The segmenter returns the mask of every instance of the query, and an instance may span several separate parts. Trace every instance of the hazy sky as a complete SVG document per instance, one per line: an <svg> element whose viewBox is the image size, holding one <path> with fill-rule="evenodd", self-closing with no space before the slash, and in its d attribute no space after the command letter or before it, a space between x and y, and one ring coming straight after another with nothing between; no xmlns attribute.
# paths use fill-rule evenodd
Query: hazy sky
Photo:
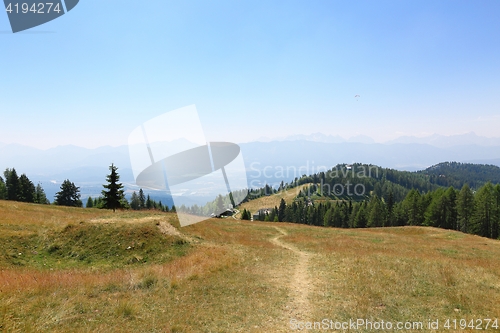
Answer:
<svg viewBox="0 0 500 333"><path fill-rule="evenodd" d="M380 142L402 135L457 134L473 131L482 136L500 136L500 1L331 1L235 1L154 1L82 0L72 11L58 19L25 32L11 34L6 13L0 13L0 125L0 142L24 144L42 148L71 144L87 147L126 144L129 133L138 125L165 112L192 104L196 104L207 139L245 142L264 136L272 137L319 132L347 137L365 134Z"/></svg>

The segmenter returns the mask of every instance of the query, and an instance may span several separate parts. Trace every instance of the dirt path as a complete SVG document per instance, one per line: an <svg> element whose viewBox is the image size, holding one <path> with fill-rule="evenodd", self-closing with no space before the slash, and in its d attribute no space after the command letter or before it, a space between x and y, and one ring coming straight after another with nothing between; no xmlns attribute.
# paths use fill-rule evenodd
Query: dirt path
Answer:
<svg viewBox="0 0 500 333"><path fill-rule="evenodd" d="M311 305L309 301L309 294L312 288L312 282L310 279L308 271L310 254L297 248L293 245L285 242L279 238L287 235L287 232L281 228L275 226L275 228L280 234L270 240L271 242L292 252L298 257L298 261L290 263L294 266L293 270L293 275L289 283L289 287L291 294L291 299L286 307L286 312L287 320L295 319L301 321L311 320L310 316L311 312Z"/></svg>

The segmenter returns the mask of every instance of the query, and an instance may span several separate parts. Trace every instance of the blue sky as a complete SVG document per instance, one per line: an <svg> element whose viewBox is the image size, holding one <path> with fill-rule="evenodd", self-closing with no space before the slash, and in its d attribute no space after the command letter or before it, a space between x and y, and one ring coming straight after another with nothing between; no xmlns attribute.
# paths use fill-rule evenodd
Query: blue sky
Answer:
<svg viewBox="0 0 500 333"><path fill-rule="evenodd" d="M1 70L0 75L0 142L24 144L41 148L70 144L87 147L126 144L129 133L138 125L165 112L192 104L196 104L207 139L240 142L251 141L263 136L272 137L319 132L346 137L365 134L380 142L403 135L458 134L473 131L482 136L500 137L500 1L154 1L82 0L72 11L58 19L25 32L11 34L7 14L0 13Z"/></svg>

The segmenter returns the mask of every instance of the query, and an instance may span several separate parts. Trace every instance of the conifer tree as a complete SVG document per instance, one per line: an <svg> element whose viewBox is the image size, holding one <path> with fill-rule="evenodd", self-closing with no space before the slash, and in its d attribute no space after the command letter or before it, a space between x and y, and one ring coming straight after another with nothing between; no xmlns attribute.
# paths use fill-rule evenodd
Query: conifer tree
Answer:
<svg viewBox="0 0 500 333"><path fill-rule="evenodd" d="M133 210L139 210L141 205L139 198L139 197L135 191L132 194L130 202L130 205Z"/></svg>
<svg viewBox="0 0 500 333"><path fill-rule="evenodd" d="M43 188L40 183L38 183L35 189L35 203L42 204L50 204L49 200L47 199L46 194Z"/></svg>
<svg viewBox="0 0 500 333"><path fill-rule="evenodd" d="M280 203L278 210L278 220L279 222L283 222L285 219L285 214L286 204L284 199L282 197Z"/></svg>
<svg viewBox="0 0 500 333"><path fill-rule="evenodd" d="M472 217L474 214L474 194L470 188L466 183L462 188L458 194L457 203L458 225L458 230L465 232L470 232L471 223Z"/></svg>
<svg viewBox="0 0 500 333"><path fill-rule="evenodd" d="M113 210L114 213L116 209L124 208L124 194L123 185L120 183L118 183L120 177L117 171L118 168L112 164L109 168L111 173L106 177L108 184L102 186L106 189L102 191L104 208Z"/></svg>
<svg viewBox="0 0 500 333"><path fill-rule="evenodd" d="M475 210L473 219L472 232L478 235L486 237L491 237L492 235L493 210L494 206L493 197L493 192L494 188L490 182L488 182L477 191L475 198Z"/></svg>
<svg viewBox="0 0 500 333"><path fill-rule="evenodd" d="M94 204L94 203L91 197L89 196L86 204L86 208L93 208Z"/></svg>
<svg viewBox="0 0 500 333"><path fill-rule="evenodd" d="M5 200L7 196L7 189L4 181L2 177L0 175L0 200Z"/></svg>
<svg viewBox="0 0 500 333"><path fill-rule="evenodd" d="M7 190L7 197L6 195L7 200L12 200L17 201L18 199L19 183L19 179L16 172L15 168L9 169L7 168L4 173L5 178L5 182Z"/></svg>
<svg viewBox="0 0 500 333"><path fill-rule="evenodd" d="M142 209L146 208L146 199L143 191L142 188L139 191L139 209Z"/></svg>
<svg viewBox="0 0 500 333"><path fill-rule="evenodd" d="M59 192L56 193L55 199L55 203L58 205L78 207L82 207L82 202L80 199L80 192L79 188L73 183L66 179L62 184Z"/></svg>
<svg viewBox="0 0 500 333"><path fill-rule="evenodd" d="M251 219L251 215L249 211L245 209L244 209L242 213L242 215L241 219L244 220L249 220Z"/></svg>
<svg viewBox="0 0 500 333"><path fill-rule="evenodd" d="M26 202L33 203L35 200L34 195L35 197L35 187L33 183L29 179L26 175L27 174L23 174L19 177L19 181L18 183L19 187L18 192L18 200L22 202Z"/></svg>

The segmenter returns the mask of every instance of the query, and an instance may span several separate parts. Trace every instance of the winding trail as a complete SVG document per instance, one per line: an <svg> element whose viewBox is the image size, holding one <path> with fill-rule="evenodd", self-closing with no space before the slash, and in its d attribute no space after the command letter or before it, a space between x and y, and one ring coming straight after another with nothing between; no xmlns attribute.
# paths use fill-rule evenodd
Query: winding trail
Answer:
<svg viewBox="0 0 500 333"><path fill-rule="evenodd" d="M287 243L280 239L280 238L289 234L286 231L279 227L274 227L280 234L270 240L271 242L294 253L299 259L294 263L290 261L291 265L294 265L293 270L293 275L289 283L289 286L291 298L286 307L288 320L293 319L300 321L310 320L311 310L311 305L309 299L309 294L312 289L312 285L308 271L310 254L297 248L294 245Z"/></svg>

